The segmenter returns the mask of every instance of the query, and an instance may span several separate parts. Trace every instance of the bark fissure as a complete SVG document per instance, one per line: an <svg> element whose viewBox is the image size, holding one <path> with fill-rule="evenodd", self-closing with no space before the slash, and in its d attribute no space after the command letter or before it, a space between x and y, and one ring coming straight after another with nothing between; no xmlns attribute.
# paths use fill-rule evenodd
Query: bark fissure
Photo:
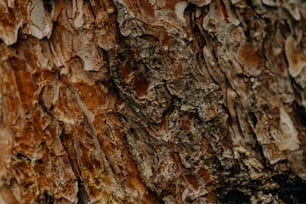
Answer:
<svg viewBox="0 0 306 204"><path fill-rule="evenodd" d="M301 0L287 1L259 0L255 1L243 0L188 0L184 1L114 0L33 0L17 1L11 0L0 4L0 141L0 190L0 203L230 203L305 203L306 155L306 37L305 33L306 2Z"/></svg>

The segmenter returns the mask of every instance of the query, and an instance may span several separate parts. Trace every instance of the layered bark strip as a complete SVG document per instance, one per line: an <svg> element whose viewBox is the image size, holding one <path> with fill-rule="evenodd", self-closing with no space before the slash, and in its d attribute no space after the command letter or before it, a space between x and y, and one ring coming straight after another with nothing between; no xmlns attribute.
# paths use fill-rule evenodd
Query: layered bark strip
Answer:
<svg viewBox="0 0 306 204"><path fill-rule="evenodd" d="M306 4L304 0L88 0L0 0L0 204L45 203L238 203L306 203Z"/></svg>

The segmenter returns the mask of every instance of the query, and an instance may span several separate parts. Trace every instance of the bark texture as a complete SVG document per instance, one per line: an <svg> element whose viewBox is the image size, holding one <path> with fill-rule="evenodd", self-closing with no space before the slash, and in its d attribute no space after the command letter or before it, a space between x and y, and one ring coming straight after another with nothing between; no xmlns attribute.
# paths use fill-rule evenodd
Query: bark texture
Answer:
<svg viewBox="0 0 306 204"><path fill-rule="evenodd" d="M306 0L87 0L0 0L0 146L0 203L193 203L305 203L306 171Z"/></svg>

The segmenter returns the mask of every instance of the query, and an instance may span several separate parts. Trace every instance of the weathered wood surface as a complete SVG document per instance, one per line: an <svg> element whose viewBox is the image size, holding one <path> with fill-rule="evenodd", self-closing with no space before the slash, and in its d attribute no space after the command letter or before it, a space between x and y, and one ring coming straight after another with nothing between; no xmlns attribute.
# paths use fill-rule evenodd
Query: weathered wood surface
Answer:
<svg viewBox="0 0 306 204"><path fill-rule="evenodd" d="M247 203L305 203L306 173L306 5L305 0L138 0L25 0L21 1L0 0L0 203L196 203L224 203L228 202Z"/></svg>

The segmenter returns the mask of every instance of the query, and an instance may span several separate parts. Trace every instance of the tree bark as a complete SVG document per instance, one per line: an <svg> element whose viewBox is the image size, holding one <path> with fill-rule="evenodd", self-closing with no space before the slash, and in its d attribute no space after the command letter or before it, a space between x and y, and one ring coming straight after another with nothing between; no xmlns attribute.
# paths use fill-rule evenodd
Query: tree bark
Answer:
<svg viewBox="0 0 306 204"><path fill-rule="evenodd" d="M306 0L123 0L25 0L21 1L1 0L0 5L0 152L0 203L223 203L306 203L306 28Z"/></svg>

